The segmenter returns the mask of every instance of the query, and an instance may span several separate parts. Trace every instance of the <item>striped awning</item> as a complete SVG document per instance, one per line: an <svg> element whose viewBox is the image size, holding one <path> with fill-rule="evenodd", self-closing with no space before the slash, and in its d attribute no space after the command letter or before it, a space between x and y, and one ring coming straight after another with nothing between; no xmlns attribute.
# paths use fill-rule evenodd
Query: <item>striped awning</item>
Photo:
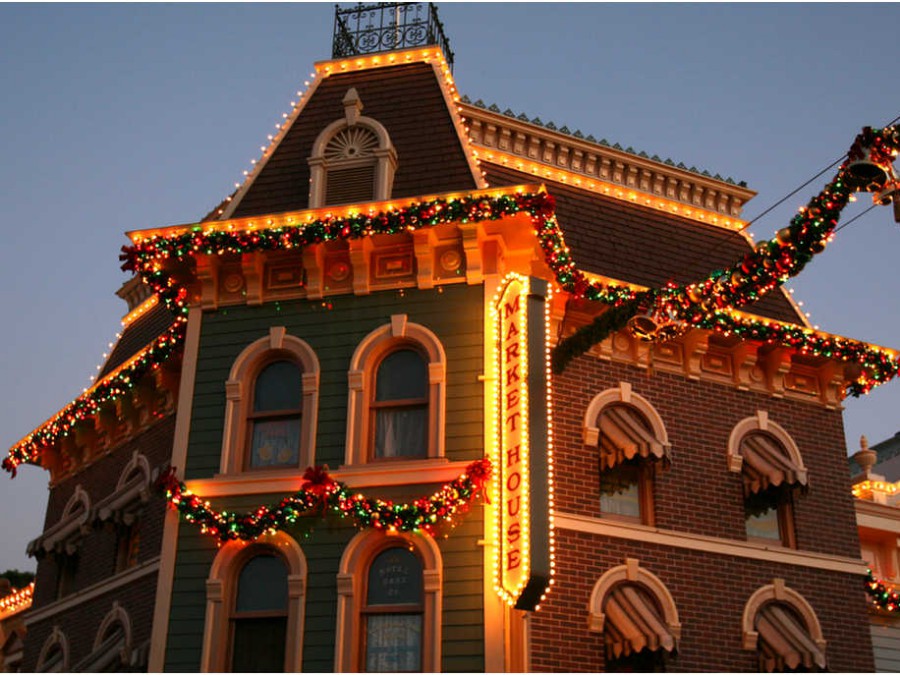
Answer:
<svg viewBox="0 0 900 675"><path fill-rule="evenodd" d="M797 465L782 445L771 437L761 433L748 434L742 441L740 449L743 460L741 467L746 494L758 493L773 487L805 486L807 482L806 471Z"/></svg>
<svg viewBox="0 0 900 675"><path fill-rule="evenodd" d="M808 631L789 609L778 603L771 603L762 607L757 614L755 627L758 634L758 646L761 670L768 672L784 671L788 669L793 670L801 666L808 669L825 669L826 663L824 652L811 637Z"/></svg>
<svg viewBox="0 0 900 675"><path fill-rule="evenodd" d="M601 468L611 468L624 461L637 457L662 459L666 455L664 446L656 439L653 433L637 411L625 405L614 405L604 409L599 419L599 445L601 452Z"/></svg>
<svg viewBox="0 0 900 675"><path fill-rule="evenodd" d="M675 639L649 594L638 586L624 583L614 587L607 596L604 606L604 635L607 657L611 659L626 656L646 649L652 651L662 650L672 652L676 647Z"/></svg>

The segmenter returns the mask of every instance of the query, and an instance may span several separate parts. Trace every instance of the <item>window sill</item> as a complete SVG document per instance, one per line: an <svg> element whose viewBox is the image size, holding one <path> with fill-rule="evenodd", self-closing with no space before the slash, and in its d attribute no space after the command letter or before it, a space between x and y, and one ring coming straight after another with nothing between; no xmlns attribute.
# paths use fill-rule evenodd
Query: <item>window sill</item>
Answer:
<svg viewBox="0 0 900 675"><path fill-rule="evenodd" d="M449 482L464 474L470 461L453 462L445 458L428 458L426 459L389 461L354 465L342 465L337 471L328 471L332 478L353 488ZM212 478L186 481L187 488L204 498L251 494L292 494L301 487L303 471L291 468L274 471L250 471L242 473L216 474Z"/></svg>

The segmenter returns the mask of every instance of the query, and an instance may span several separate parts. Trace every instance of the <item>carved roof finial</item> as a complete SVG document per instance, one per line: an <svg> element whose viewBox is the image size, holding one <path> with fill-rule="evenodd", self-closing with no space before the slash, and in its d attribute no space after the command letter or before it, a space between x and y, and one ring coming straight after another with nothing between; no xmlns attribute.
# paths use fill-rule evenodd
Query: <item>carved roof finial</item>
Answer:
<svg viewBox="0 0 900 675"><path fill-rule="evenodd" d="M350 88L345 95L342 101L344 108L348 126L353 126L357 123L363 109L363 105L359 96L355 88Z"/></svg>
<svg viewBox="0 0 900 675"><path fill-rule="evenodd" d="M868 480L872 468L876 463L878 458L877 453L869 448L867 437L863 434L860 438L860 450L855 453L852 458L862 470L864 475Z"/></svg>

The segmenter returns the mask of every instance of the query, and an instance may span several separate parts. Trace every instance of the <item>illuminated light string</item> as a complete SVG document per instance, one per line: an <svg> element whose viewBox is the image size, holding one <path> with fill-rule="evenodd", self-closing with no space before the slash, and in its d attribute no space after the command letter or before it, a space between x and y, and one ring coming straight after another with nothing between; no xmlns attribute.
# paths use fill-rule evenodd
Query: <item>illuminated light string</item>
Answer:
<svg viewBox="0 0 900 675"><path fill-rule="evenodd" d="M887 584L883 580L875 578L871 569L867 569L867 574L865 582L865 587L873 605L884 611L892 613L897 613L900 609L900 596Z"/></svg>
<svg viewBox="0 0 900 675"><path fill-rule="evenodd" d="M0 599L0 615L4 615L11 614L32 604L33 594L35 584L32 582L24 588L15 591L1 598Z"/></svg>
<svg viewBox="0 0 900 675"><path fill-rule="evenodd" d="M291 527L302 518L323 517L330 513L353 520L357 527L378 529L388 532L414 532L434 536L442 524L453 524L453 519L463 514L479 493L483 493L490 478L491 462L485 458L471 463L462 475L443 485L430 496L419 498L407 503L399 503L368 497L333 479L324 467L309 467L304 474L302 488L271 507L262 506L243 514L215 510L210 503L192 492L176 478L174 468L159 478L159 485L165 492L170 506L181 514L185 520L198 525L203 533L215 539L220 544L233 540L254 540L265 534Z"/></svg>
<svg viewBox="0 0 900 675"><path fill-rule="evenodd" d="M823 249L849 196L845 162L834 181L771 240L761 243L729 271L715 271L705 281L685 286L667 285L659 289L637 290L627 285L592 281L576 266L556 218L554 198L546 192L466 196L415 203L375 213L353 213L339 217L328 214L303 224L250 226L241 231L223 220L207 230L201 225L164 234L155 234L122 249L123 270L137 272L176 317L172 326L124 367L110 374L10 449L2 467L13 474L22 462L40 464L41 450L67 435L76 424L95 415L103 405L126 393L143 374L162 363L181 346L186 331L187 293L164 268L165 263L197 254L218 255L296 249L325 242L413 231L453 222L472 223L496 220L522 213L528 214L547 263L560 287L574 297L604 303L616 310L615 321L604 319L609 310L591 325L560 341L553 351L553 369L560 373L569 361L610 335L641 309L649 308L659 316L672 317L687 326L795 349L803 353L854 362L862 368L858 379L847 386L848 395L858 396L898 375L900 361L889 351L851 339L823 334L807 327L741 315L734 308L757 299L800 270L813 255ZM892 159L900 145L900 132L891 127L881 130L864 130L853 145L848 162L859 156L860 148L871 142L873 158Z"/></svg>

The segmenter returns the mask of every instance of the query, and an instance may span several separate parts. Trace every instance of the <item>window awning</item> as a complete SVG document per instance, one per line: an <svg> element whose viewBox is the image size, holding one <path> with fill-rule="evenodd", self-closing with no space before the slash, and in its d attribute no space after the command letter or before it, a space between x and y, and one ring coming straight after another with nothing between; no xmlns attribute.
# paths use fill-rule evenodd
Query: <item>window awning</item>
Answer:
<svg viewBox="0 0 900 675"><path fill-rule="evenodd" d="M135 511L148 501L150 497L150 478L139 472L124 484L119 487L112 493L95 505L94 510L94 519L105 522L110 520L130 525L135 521L136 517Z"/></svg>
<svg viewBox="0 0 900 675"><path fill-rule="evenodd" d="M80 505L37 538L29 543L26 550L29 556L39 557L51 552L62 553L72 556L77 550L82 537L90 531L90 512L86 507Z"/></svg>
<svg viewBox="0 0 900 675"><path fill-rule="evenodd" d="M662 650L672 652L675 648L675 639L649 594L632 584L619 584L609 592L604 607L605 620L604 625L605 644L608 658L618 658L647 649L651 651Z"/></svg>
<svg viewBox="0 0 900 675"><path fill-rule="evenodd" d="M637 457L662 459L666 457L666 450L647 427L639 413L626 406L616 405L604 408L599 419L599 444L601 452L601 468L611 468L624 461Z"/></svg>
<svg viewBox="0 0 900 675"><path fill-rule="evenodd" d="M771 487L807 485L806 470L798 466L781 444L766 435L755 433L747 436L741 441L741 454L743 459L741 467L743 475L745 494L751 494L761 492Z"/></svg>
<svg viewBox="0 0 900 675"><path fill-rule="evenodd" d="M109 635L96 649L72 668L72 672L120 672L127 662L124 652L126 641L125 631L121 626L117 626Z"/></svg>
<svg viewBox="0 0 900 675"><path fill-rule="evenodd" d="M810 669L814 668L825 669L826 661L823 650L811 637L808 631L788 610L776 603L770 603L759 610L756 620L756 629L759 636L758 643L761 670L768 672L783 671L787 669L793 670L801 666Z"/></svg>

